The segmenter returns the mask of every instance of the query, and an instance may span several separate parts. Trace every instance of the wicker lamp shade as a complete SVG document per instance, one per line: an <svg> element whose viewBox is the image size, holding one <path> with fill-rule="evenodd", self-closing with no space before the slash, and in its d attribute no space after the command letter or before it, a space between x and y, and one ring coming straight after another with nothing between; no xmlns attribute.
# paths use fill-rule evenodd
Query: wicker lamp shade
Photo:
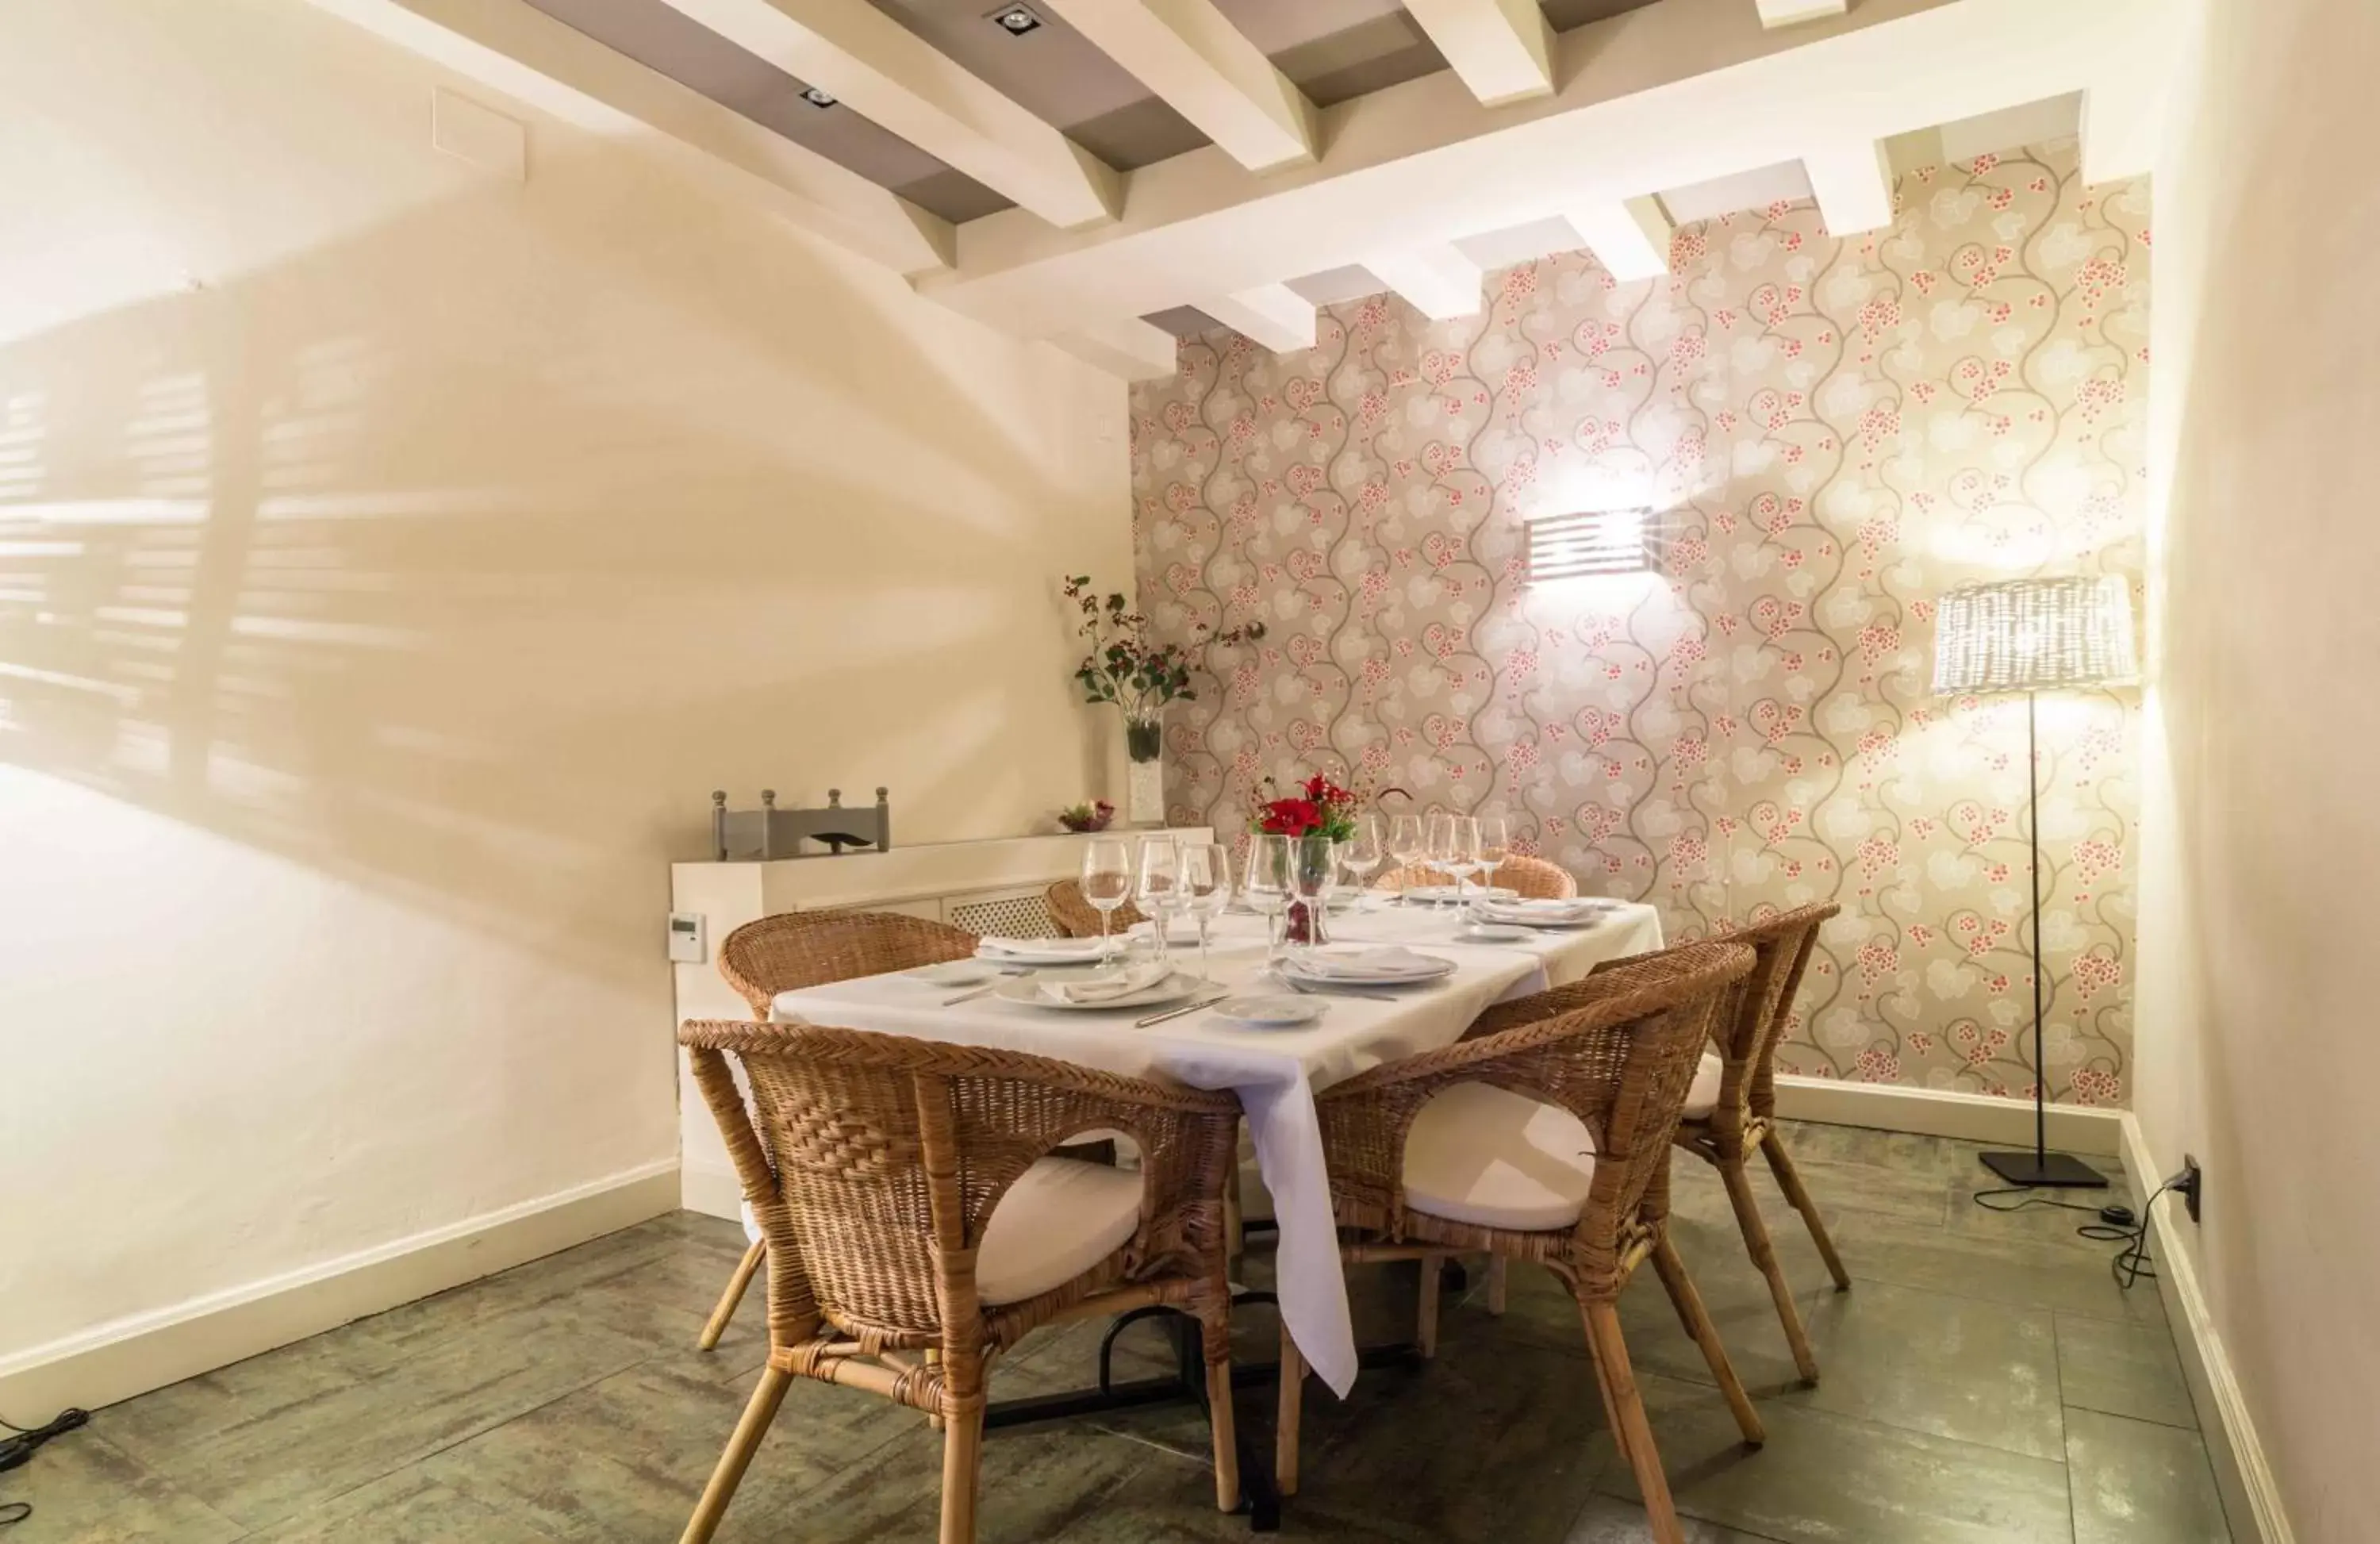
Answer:
<svg viewBox="0 0 2380 1544"><path fill-rule="evenodd" d="M2128 683L2138 677L2129 594L2121 577L2107 576L2022 579L1970 585L1946 592L1937 602L1934 686L1937 693L2030 691Z"/></svg>

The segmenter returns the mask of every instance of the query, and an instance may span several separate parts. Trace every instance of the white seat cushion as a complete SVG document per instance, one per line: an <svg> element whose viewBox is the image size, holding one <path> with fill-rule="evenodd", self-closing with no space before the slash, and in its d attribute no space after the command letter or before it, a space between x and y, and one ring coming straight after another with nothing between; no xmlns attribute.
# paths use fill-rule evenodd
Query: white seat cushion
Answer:
<svg viewBox="0 0 2380 1544"><path fill-rule="evenodd" d="M1025 1300L1083 1273L1129 1240L1137 1225L1142 1185L1138 1172L1075 1160L1046 1158L1034 1163L997 1202L977 1252L979 1301L992 1307ZM757 1243L761 1235L748 1201L740 1210L747 1238Z"/></svg>
<svg viewBox="0 0 2380 1544"><path fill-rule="evenodd" d="M1523 1231L1544 1231L1566 1227L1577 1222L1591 1185L1595 1166L1592 1137L1580 1120L1565 1111L1487 1084L1463 1084L1437 1095L1417 1115L1407 1137L1402 1175L1407 1205L1413 1210L1461 1222ZM1708 1115L1718 1101L1724 1064L1716 1055L1705 1053L1689 1091L1685 1112L1690 1117Z"/></svg>
<svg viewBox="0 0 2380 1544"><path fill-rule="evenodd" d="M998 1201L983 1232L978 1253L977 1271L979 1300L990 1307L1018 1302L1051 1289L1083 1273L1131 1239L1138 1222L1142 1184L1138 1172L1075 1160L1045 1158L1033 1164Z"/></svg>
<svg viewBox="0 0 2380 1544"><path fill-rule="evenodd" d="M1440 1092L1418 1113L1407 1136L1402 1177L1408 1209L1463 1223L1524 1231L1544 1231L1570 1226L1579 1219L1594 1173L1593 1140L1582 1122L1567 1112L1486 1084L1461 1084Z"/></svg>

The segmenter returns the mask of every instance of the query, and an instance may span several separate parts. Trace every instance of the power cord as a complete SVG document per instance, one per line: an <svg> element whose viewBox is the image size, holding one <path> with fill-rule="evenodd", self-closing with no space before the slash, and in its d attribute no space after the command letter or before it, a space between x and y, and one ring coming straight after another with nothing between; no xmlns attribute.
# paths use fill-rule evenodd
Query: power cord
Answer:
<svg viewBox="0 0 2380 1544"><path fill-rule="evenodd" d="M50 1440L84 1426L91 1419L88 1411L71 1407L42 1426L24 1429L0 1417L0 1429L11 1434L0 1440L0 1473L28 1463L35 1451ZM0 1528L26 1521L33 1510L28 1501L0 1502Z"/></svg>
<svg viewBox="0 0 2380 1544"><path fill-rule="evenodd" d="M2076 1228L2077 1236L2095 1242L2116 1242L2124 1246L2111 1260L2111 1273L2121 1290L2130 1291L2141 1279L2155 1280L2145 1248L2151 1212L2156 1200L2166 1195L2186 1189L2191 1181L2191 1171L2183 1170L2167 1180L2150 1196L2139 1214L2121 1203L2097 1207L2057 1200L2025 1185L1980 1191L1973 1195L1973 1203L1988 1210L2009 1213L2041 1206L2092 1214L2097 1221ZM2019 1197L2012 1204L2004 1204L1996 1198Z"/></svg>

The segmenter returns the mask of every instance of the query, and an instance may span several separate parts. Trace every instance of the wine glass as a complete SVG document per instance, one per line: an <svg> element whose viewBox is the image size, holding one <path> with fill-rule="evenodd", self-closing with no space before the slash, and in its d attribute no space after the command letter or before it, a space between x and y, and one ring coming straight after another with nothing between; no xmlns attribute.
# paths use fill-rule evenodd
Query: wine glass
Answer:
<svg viewBox="0 0 2380 1544"><path fill-rule="evenodd" d="M1141 845L1135 898L1140 908L1149 919L1157 944L1157 956L1161 963L1169 958L1168 919L1180 903L1180 850L1172 839L1148 839Z"/></svg>
<svg viewBox="0 0 2380 1544"><path fill-rule="evenodd" d="M1085 845L1079 885L1086 900L1099 912L1101 926L1099 958L1104 965L1110 959L1111 945L1110 936L1111 916L1130 895L1133 881L1128 853L1123 840L1099 837Z"/></svg>
<svg viewBox="0 0 2380 1544"><path fill-rule="evenodd" d="M1268 918L1268 966L1277 967L1284 953L1281 936L1288 908L1293 897L1295 867L1293 838L1281 834L1258 834L1255 838L1247 857L1245 885L1248 904Z"/></svg>
<svg viewBox="0 0 2380 1544"><path fill-rule="evenodd" d="M1360 903L1368 887L1369 876L1379 868L1383 856L1378 817L1366 812L1353 817L1351 835L1338 846L1340 862L1354 879Z"/></svg>
<svg viewBox="0 0 2380 1544"><path fill-rule="evenodd" d="M1478 817L1475 821L1478 833L1478 856L1481 867L1483 884L1488 891L1493 893L1495 873L1511 855L1510 822L1504 816Z"/></svg>
<svg viewBox="0 0 2380 1544"><path fill-rule="evenodd" d="M1231 860L1228 849L1216 843L1184 844L1180 850L1180 884L1184 903L1196 923L1199 947L1199 973L1202 979L1212 980L1208 968L1208 932L1213 920L1228 907L1232 894Z"/></svg>
<svg viewBox="0 0 2380 1544"><path fill-rule="evenodd" d="M1424 860L1427 851L1425 824L1421 817L1415 815L1398 815L1391 820L1389 837L1389 852L1399 867L1401 880L1400 890L1410 886L1412 870Z"/></svg>
<svg viewBox="0 0 2380 1544"><path fill-rule="evenodd" d="M1446 873L1450 885L1454 881L1454 865L1457 860L1456 826L1458 817L1450 811L1434 811L1427 817L1424 858L1429 868ZM1437 904L1443 906L1442 894Z"/></svg>

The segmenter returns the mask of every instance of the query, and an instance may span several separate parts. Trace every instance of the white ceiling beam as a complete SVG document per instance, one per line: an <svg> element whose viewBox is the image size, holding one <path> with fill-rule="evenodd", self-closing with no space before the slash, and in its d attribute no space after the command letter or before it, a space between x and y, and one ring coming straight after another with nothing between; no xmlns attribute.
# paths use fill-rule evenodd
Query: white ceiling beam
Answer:
<svg viewBox="0 0 2380 1544"><path fill-rule="evenodd" d="M829 92L852 110L1064 230L1101 225L1112 220L1120 202L1121 179L1111 168L864 0L665 0L668 5L782 70Z"/></svg>
<svg viewBox="0 0 2380 1544"><path fill-rule="evenodd" d="M1894 135L2117 83L2166 67L2158 37L2171 30L2161 0L1861 0L1846 20L1805 33L1767 31L1744 0L1666 0L1560 34L1561 88L1553 98L1492 111L1480 107L1451 72L1439 72L1332 107L1327 143L1318 163L1257 177L1210 146L1135 171L1129 209L1112 228L1068 236L1014 210L965 223L953 274L919 280L920 290L958 310L1024 335L1049 335L1092 317L1142 316L1294 276L1366 263L1372 256L1525 226L1652 189L1686 188L1773 165L1800 146L1870 145Z"/></svg>
<svg viewBox="0 0 2380 1544"><path fill-rule="evenodd" d="M1762 25L1771 29L1781 28L1847 14L1850 7L1849 0L1755 0Z"/></svg>
<svg viewBox="0 0 2380 1544"><path fill-rule="evenodd" d="M1613 279L1625 283L1657 277L1670 273L1675 225L1657 197L1647 195L1615 201L1600 201L1571 209L1565 217Z"/></svg>
<svg viewBox="0 0 2380 1544"><path fill-rule="evenodd" d="M1046 5L1248 170L1261 172L1315 158L1315 108L1309 100L1208 0L1042 0Z"/></svg>
<svg viewBox="0 0 2380 1544"><path fill-rule="evenodd" d="M1418 311L1436 321L1456 320L1475 315L1483 309L1484 269L1460 250L1447 243L1365 258L1363 266Z"/></svg>
<svg viewBox="0 0 2380 1544"><path fill-rule="evenodd" d="M1832 144L1802 157L1828 234L1839 238L1888 226L1894 219L1893 176L1883 141L1872 140Z"/></svg>
<svg viewBox="0 0 2380 1544"><path fill-rule="evenodd" d="M1314 346L1317 339L1317 307L1282 284L1270 284L1220 297L1208 297L1195 303L1218 322L1275 353L1291 353Z"/></svg>
<svg viewBox="0 0 2380 1544"><path fill-rule="evenodd" d="M624 144L794 225L903 273L918 274L949 267L955 248L951 225L844 168L599 43L519 0L312 0L320 7L461 76L580 129Z"/></svg>
<svg viewBox="0 0 2380 1544"><path fill-rule="evenodd" d="M1089 324L1051 337L1050 344L1074 357L1128 382L1170 379L1177 371L1178 341L1173 334L1137 318L1129 318L1116 322Z"/></svg>
<svg viewBox="0 0 2380 1544"><path fill-rule="evenodd" d="M1553 37L1537 0L1405 0L1405 7L1482 105L1494 106L1552 93L1555 83Z"/></svg>

